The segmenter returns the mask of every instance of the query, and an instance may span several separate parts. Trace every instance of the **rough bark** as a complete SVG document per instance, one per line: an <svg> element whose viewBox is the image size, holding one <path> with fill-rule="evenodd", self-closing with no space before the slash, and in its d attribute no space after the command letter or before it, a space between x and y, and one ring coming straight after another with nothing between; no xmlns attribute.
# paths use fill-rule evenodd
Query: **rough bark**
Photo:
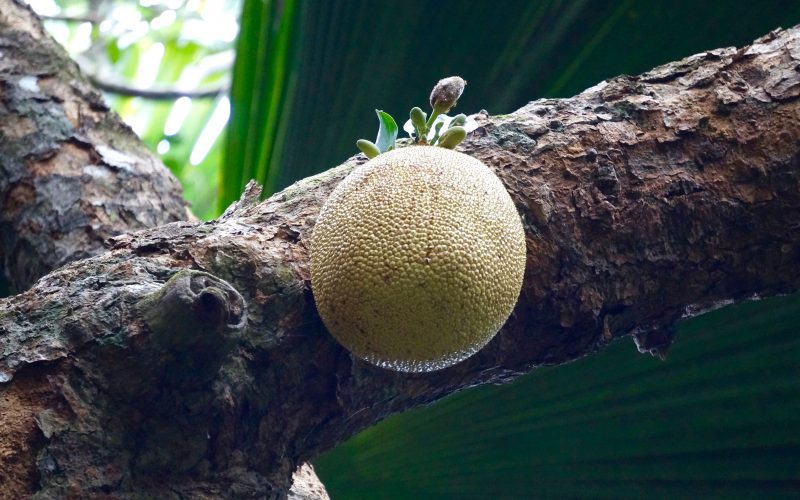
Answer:
<svg viewBox="0 0 800 500"><path fill-rule="evenodd" d="M0 268L6 281L0 289L23 290L40 277L65 263L104 252L106 239L110 236L180 220L196 220L187 207L176 179L106 104L57 43L50 38L32 11L18 0L0 0L0 198L3 202L0 221ZM16 427L0 431L0 497L18 498L31 491L27 467L20 468L17 459L27 437L16 433ZM310 465L304 464L294 474L291 493L294 498L327 499L327 493ZM7 420L25 415L26 405L0 390L0 405Z"/></svg>
<svg viewBox="0 0 800 500"><path fill-rule="evenodd" d="M505 117L477 116L480 126L460 148L493 168L503 180L526 222L528 257L525 280L518 305L501 333L477 355L448 369L421 375L385 371L355 359L327 334L316 313L309 284L308 244L318 210L336 184L365 159L360 155L323 174L303 180L260 204L254 185L217 221L202 224L181 222L114 238L109 253L68 265L46 276L27 292L0 302L0 442L16 445L0 466L20 494L93 496L242 498L286 495L294 467L385 416L433 401L476 384L505 382L540 365L564 363L597 350L617 336L634 335L641 350L663 354L676 320L728 302L798 290L800 283L800 28L771 33L748 47L714 50L663 66L641 76L614 78L567 100L538 100Z"/></svg>
<svg viewBox="0 0 800 500"><path fill-rule="evenodd" d="M41 276L67 262L99 254L105 250L103 243L110 236L189 218L179 183L141 143L135 135L104 102L101 95L91 86L64 52L44 31L36 16L18 0L0 0L0 198L3 204L0 213L0 262L13 290L24 290Z"/></svg>

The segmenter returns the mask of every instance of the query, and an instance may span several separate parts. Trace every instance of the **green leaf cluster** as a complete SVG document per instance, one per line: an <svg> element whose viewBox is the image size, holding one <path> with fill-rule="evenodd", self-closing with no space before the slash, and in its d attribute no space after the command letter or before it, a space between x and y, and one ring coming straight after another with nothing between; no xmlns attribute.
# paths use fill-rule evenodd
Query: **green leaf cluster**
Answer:
<svg viewBox="0 0 800 500"><path fill-rule="evenodd" d="M466 115L460 114L451 119L443 114L455 105L465 82L458 77L451 77L451 79L457 79L463 82L457 96L444 106L436 105L431 101L432 111L430 117L419 107L412 108L409 113L410 135L416 144L425 145L436 145L448 149L453 149L466 138L467 132L465 126L467 119ZM398 127L393 117L382 110L376 110L379 121L379 129L377 138L374 143L364 139L359 139L356 143L357 147L370 159L390 150L394 149L398 131ZM434 87L433 96L440 87L441 83Z"/></svg>

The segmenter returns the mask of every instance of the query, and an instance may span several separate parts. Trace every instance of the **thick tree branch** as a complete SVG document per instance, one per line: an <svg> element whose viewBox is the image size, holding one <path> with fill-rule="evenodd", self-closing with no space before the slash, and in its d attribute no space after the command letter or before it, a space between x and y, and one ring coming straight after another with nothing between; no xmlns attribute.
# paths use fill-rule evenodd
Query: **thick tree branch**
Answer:
<svg viewBox="0 0 800 500"><path fill-rule="evenodd" d="M105 251L104 241L112 235L192 217L186 208L177 181L107 106L61 49L46 33L30 9L20 1L0 0L0 199L4 200L0 224L0 249L5 275L17 290L25 289L42 275L65 263ZM24 381L7 392L0 381L0 412L4 427L0 431L0 498L21 498L38 489L31 439L38 440L53 404L58 405L47 391L26 390ZM292 484L292 498L327 498L326 492L308 464L297 469ZM214 305L214 295L203 295L205 306ZM64 322L72 321L68 312Z"/></svg>
<svg viewBox="0 0 800 500"><path fill-rule="evenodd" d="M505 327L486 348L460 365L427 374L403 374L380 369L353 358L326 333L316 313L308 281L308 246L316 215L331 190L364 158L359 156L334 169L298 183L260 204L254 186L218 220L207 224L177 223L114 238L110 253L64 266L21 295L0 302L0 407L16 410L0 414L0 432L25 444L12 461L0 462L0 470L42 496L62 496L70 492L243 498L285 494L296 465L384 417L477 384L504 382L543 364L559 364L596 351L615 337L634 334L641 349L662 353L669 344L671 328L678 319L727 302L797 290L800 283L800 28L775 32L742 49L718 49L664 66L640 76L614 78L567 100L538 100L505 117L478 116L481 126L460 148L496 169L526 221L528 261L521 299ZM179 316L183 325L210 324L169 334L162 317Z"/></svg>

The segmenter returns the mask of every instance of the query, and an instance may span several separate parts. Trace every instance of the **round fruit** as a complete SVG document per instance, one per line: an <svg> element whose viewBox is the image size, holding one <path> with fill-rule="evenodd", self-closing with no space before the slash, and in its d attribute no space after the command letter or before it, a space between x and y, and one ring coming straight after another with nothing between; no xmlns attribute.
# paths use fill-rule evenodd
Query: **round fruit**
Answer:
<svg viewBox="0 0 800 500"><path fill-rule="evenodd" d="M381 154L353 171L333 192L320 212L311 240L311 281L316 303L324 324L338 341L357 356L379 366L402 371L430 371L455 364L477 352L493 337L508 317L518 297L524 272L526 248L524 231L517 210L500 180L486 165L468 155L433 146L411 146Z"/></svg>

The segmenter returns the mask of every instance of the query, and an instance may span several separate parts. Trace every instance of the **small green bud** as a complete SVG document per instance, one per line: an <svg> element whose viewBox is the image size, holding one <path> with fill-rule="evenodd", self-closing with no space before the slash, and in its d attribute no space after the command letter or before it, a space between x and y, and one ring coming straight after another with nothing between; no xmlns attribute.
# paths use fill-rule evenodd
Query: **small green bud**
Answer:
<svg viewBox="0 0 800 500"><path fill-rule="evenodd" d="M363 139L359 139L356 144L359 149L370 159L374 158L380 154L379 148L373 142Z"/></svg>
<svg viewBox="0 0 800 500"><path fill-rule="evenodd" d="M438 144L441 147L448 149L453 149L464 140L467 134L466 129L460 126L456 126L448 129L441 137Z"/></svg>
<svg viewBox="0 0 800 500"><path fill-rule="evenodd" d="M436 115L437 114L447 113L457 102L463 92L466 82L461 77L455 76L441 79L434 88L430 96L430 104Z"/></svg>
<svg viewBox="0 0 800 500"><path fill-rule="evenodd" d="M451 121L448 128L451 128L457 126L464 126L466 123L467 118L465 114L457 114Z"/></svg>
<svg viewBox="0 0 800 500"><path fill-rule="evenodd" d="M410 112L410 119L416 131L417 137L417 141L425 141L427 133L426 119L427 119L426 113L418 107L413 107Z"/></svg>

